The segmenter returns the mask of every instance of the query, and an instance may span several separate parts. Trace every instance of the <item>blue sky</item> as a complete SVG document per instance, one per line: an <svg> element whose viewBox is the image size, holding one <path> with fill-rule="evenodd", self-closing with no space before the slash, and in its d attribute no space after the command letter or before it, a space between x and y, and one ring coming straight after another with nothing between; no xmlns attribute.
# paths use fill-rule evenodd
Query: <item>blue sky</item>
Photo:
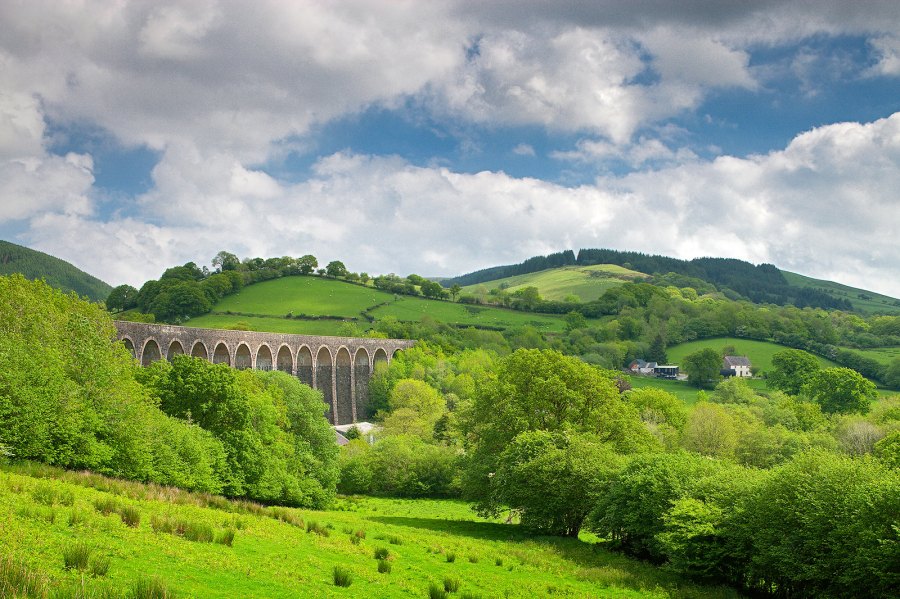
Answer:
<svg viewBox="0 0 900 599"><path fill-rule="evenodd" d="M610 247L690 258L705 255L737 257L900 296L900 267L895 247L900 211L900 8L893 2L784 2L724 3L719 0L559 3L550 10L540 2L421 2L247 3L211 0L126 2L113 6L98 0L77 6L45 1L0 8L0 237L60 256L113 284L140 284L174 263L205 263L222 248L244 256L316 254L322 262L340 258L354 271L451 275L566 248Z"/></svg>

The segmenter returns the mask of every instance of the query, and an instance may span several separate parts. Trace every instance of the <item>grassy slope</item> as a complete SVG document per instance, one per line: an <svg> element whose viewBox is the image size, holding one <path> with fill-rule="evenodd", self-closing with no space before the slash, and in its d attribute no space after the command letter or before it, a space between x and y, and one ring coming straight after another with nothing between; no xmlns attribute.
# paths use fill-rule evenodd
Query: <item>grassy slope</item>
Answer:
<svg viewBox="0 0 900 599"><path fill-rule="evenodd" d="M43 279L50 285L66 292L73 291L94 301L105 300L112 289L110 285L77 268L72 264L50 255L5 241L0 240L0 275L20 273L29 279Z"/></svg>
<svg viewBox="0 0 900 599"><path fill-rule="evenodd" d="M246 323L251 330L309 334L335 334L342 323L338 320L305 320L296 318L301 315L337 317L356 321L366 329L369 325L362 313L367 310L373 318L394 317L402 321L420 321L424 315L442 322L464 326L485 326L509 328L531 325L543 331L560 332L565 328L562 316L535 314L490 307L473 306L406 296L396 296L376 289L318 277L294 276L268 281L249 286L213 306L214 313L191 319L184 325L211 328L229 328L241 322ZM295 318L290 319L284 317L291 312ZM241 314L222 314L229 311Z"/></svg>
<svg viewBox="0 0 900 599"><path fill-rule="evenodd" d="M772 369L772 356L776 353L790 348L775 343L738 338L726 337L700 340L681 344L668 348L667 353L670 363L679 364L689 354L702 349L711 348L718 352L726 345L733 345L738 355L746 355L754 366L763 372ZM816 356L823 367L832 367L837 365L824 358Z"/></svg>
<svg viewBox="0 0 900 599"><path fill-rule="evenodd" d="M852 287L829 281L821 280L786 271L781 271L790 285L819 289L834 297L850 301L856 311L867 313L900 314L900 300L873 292ZM859 298L860 294L870 297L870 299Z"/></svg>
<svg viewBox="0 0 900 599"><path fill-rule="evenodd" d="M875 360L884 365L888 365L894 360L900 358L900 347L879 347L881 348L858 349L848 348L848 349L864 356Z"/></svg>
<svg viewBox="0 0 900 599"><path fill-rule="evenodd" d="M569 597L737 597L733 591L692 586L665 571L577 540L526 536L517 526L477 519L466 504L450 501L355 498L339 499L336 511L285 510L298 519L331 527L328 538L307 532L302 528L273 518L270 510L220 500L209 501L201 497L160 487L115 481L84 473L64 473L64 480L44 480L5 467L0 472L0 558L13 557L49 579L54 587L78 584L80 574L63 569L62 551L78 542L86 543L96 555L110 558L108 576L100 579L85 577L88 591L105 585L120 594L140 576L159 576L179 597L428 597L428 585L452 577L460 579L460 592L483 597L536 597L554 593ZM155 533L151 527L151 517L163 515L209 525L218 531L237 526L233 547L189 541L169 533ZM95 501L109 499L137 509L141 517L137 528L128 528L116 514L104 516L94 508ZM333 567L342 565L353 573L352 587L340 589L332 584ZM379 574L373 552L382 547L390 550L392 573ZM351 532L365 530L365 537L358 545L350 542ZM70 525L71 514L80 515L80 521ZM31 467L46 477L49 469ZM457 556L452 564L447 557L452 552Z"/></svg>
<svg viewBox="0 0 900 599"><path fill-rule="evenodd" d="M584 302L596 300L607 290L628 281L646 278L647 275L615 265L594 265L592 266L569 266L490 281L464 287L464 292L477 295L498 287L502 284L507 284L509 293L528 286L537 287L543 299L560 300L571 294L577 295Z"/></svg>

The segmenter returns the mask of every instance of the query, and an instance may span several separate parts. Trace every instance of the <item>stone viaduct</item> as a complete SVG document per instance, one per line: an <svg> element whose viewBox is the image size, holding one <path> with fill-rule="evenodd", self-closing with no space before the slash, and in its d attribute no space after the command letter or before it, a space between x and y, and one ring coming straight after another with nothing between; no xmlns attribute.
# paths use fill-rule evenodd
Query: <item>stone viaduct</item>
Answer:
<svg viewBox="0 0 900 599"><path fill-rule="evenodd" d="M174 355L185 354L228 365L237 369L280 370L297 377L304 383L322 392L327 409L327 417L332 424L348 424L367 417L369 380L376 363L390 361L398 351L411 347L416 342L408 340L334 337L193 328L168 325L115 321L118 337L144 367L159 359L171 359Z"/></svg>

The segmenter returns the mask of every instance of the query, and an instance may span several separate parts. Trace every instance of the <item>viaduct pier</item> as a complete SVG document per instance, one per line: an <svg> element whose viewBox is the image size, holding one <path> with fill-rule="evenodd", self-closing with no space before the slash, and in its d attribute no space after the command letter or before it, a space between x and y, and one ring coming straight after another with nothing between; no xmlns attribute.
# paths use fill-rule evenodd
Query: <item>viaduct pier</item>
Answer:
<svg viewBox="0 0 900 599"><path fill-rule="evenodd" d="M159 359L170 359L177 354L186 354L217 363L223 363L237 369L279 370L297 377L304 383L322 392L327 409L326 414L332 424L349 424L368 417L368 382L378 362L390 362L397 352L415 345L414 340L336 337L193 328L169 325L115 321L118 337L144 367Z"/></svg>

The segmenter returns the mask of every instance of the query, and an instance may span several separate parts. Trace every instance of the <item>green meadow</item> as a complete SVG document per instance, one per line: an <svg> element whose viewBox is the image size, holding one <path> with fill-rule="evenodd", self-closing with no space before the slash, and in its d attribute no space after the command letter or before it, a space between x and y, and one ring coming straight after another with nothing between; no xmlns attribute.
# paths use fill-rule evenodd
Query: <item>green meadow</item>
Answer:
<svg viewBox="0 0 900 599"><path fill-rule="evenodd" d="M679 364L689 354L707 348L711 348L718 352L725 346L733 346L737 355L744 355L748 357L753 365L761 372L769 371L772 367L772 356L776 353L790 348L771 342L729 337L722 337L699 340L680 344L668 348L666 353L670 363ZM819 356L815 356L823 367L834 367L838 364Z"/></svg>
<svg viewBox="0 0 900 599"><path fill-rule="evenodd" d="M342 323L341 319L355 322L364 328L370 327L368 318L380 319L389 317L408 322L419 322L425 316L450 325L484 327L502 329L532 326L544 332L562 332L565 326L563 316L530 313L495 307L469 305L423 298L390 294L373 288L320 277L289 276L248 286L214 304L212 312L186 321L184 325L205 328L232 328L246 326L249 330L285 333L336 335Z"/></svg>
<svg viewBox="0 0 900 599"><path fill-rule="evenodd" d="M169 597L535 597L552 595L566 597L736 597L734 590L696 586L664 570L608 551L590 535L579 539L528 536L516 525L477 518L465 502L341 497L329 512L275 508L156 486L111 479L85 472L67 472L36 464L6 465L0 471L0 596L71 597L163 597L146 590L150 586L166 590ZM449 596L438 593L447 587L457 589Z"/></svg>
<svg viewBox="0 0 900 599"><path fill-rule="evenodd" d="M900 300L870 291L859 289L831 281L821 280L786 271L781 271L788 283L799 287L816 288L836 298L848 300L853 306L855 310L871 314L900 314Z"/></svg>
<svg viewBox="0 0 900 599"><path fill-rule="evenodd" d="M552 300L562 300L570 295L577 295L582 302L594 301L602 296L604 292L625 282L647 278L645 274L616 265L603 264L587 266L568 266L504 278L463 287L465 293L476 295L484 295L490 290L504 285L509 293L530 286L537 287L542 298Z"/></svg>

